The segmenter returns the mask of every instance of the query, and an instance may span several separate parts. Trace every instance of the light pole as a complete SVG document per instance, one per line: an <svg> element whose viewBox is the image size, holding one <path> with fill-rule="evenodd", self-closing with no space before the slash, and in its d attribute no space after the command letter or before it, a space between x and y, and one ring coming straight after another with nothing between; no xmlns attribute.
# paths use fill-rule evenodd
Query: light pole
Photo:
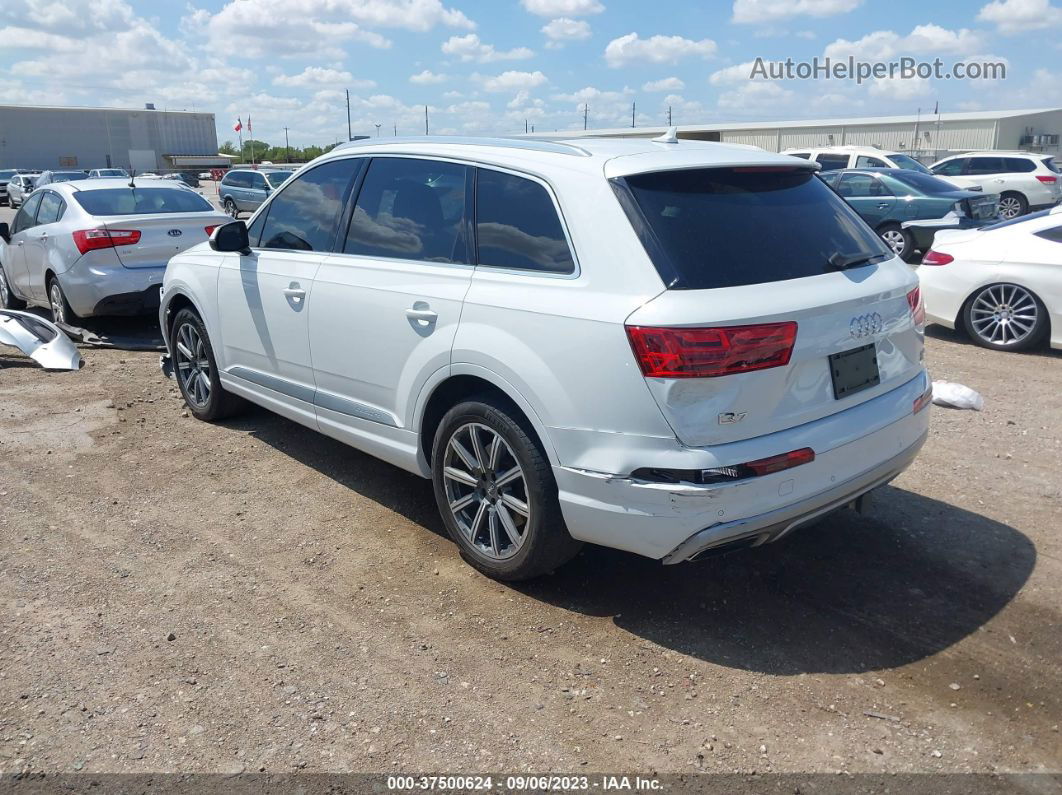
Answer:
<svg viewBox="0 0 1062 795"><path fill-rule="evenodd" d="M375 123L375 124L377 135L378 138L380 135L380 129L382 125L379 123Z"/></svg>

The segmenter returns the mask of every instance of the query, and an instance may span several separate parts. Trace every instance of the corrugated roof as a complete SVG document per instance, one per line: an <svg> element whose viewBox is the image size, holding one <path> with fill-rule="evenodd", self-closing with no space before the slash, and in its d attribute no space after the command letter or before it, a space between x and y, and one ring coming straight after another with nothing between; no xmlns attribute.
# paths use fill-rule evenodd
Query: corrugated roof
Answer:
<svg viewBox="0 0 1062 795"><path fill-rule="evenodd" d="M18 110L46 110L69 111L104 111L128 113L140 112L147 113L169 114L180 113L185 114L214 116L213 111L196 111L168 109L156 109L152 110L144 108L98 107L86 106L60 106L26 105L0 104L0 111L13 109Z"/></svg>

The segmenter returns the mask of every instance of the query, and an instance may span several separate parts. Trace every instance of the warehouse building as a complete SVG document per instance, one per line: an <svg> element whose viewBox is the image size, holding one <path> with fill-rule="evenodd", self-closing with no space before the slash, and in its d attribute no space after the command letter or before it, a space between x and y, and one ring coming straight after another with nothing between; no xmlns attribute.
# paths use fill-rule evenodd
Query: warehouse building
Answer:
<svg viewBox="0 0 1062 795"><path fill-rule="evenodd" d="M770 122L710 123L678 126L678 137L683 138L753 145L774 152L797 147L845 145L871 146L886 150L905 152L926 162L932 162L951 153L978 150L1023 150L1062 155L1059 145L1062 128L1062 108L1047 109L965 112L900 116ZM564 136L653 137L663 134L667 128L661 127L639 127L562 132ZM555 137L557 132L547 136L538 134L534 137Z"/></svg>
<svg viewBox="0 0 1062 795"><path fill-rule="evenodd" d="M230 159L218 154L215 118L213 113L177 111L156 111L150 103L141 110L107 108L0 106L0 168L55 169L132 168L139 172L228 166Z"/></svg>

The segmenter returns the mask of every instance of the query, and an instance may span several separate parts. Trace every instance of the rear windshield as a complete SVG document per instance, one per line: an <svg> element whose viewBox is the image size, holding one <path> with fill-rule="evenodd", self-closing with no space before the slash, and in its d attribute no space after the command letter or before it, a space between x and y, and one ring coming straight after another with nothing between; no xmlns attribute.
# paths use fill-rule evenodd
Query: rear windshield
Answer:
<svg viewBox="0 0 1062 795"><path fill-rule="evenodd" d="M55 183L85 179L87 175L83 172L52 172L51 177L51 181Z"/></svg>
<svg viewBox="0 0 1062 795"><path fill-rule="evenodd" d="M621 201L642 237L663 281L672 289L706 289L767 283L827 273L832 255L876 257L889 251L862 219L838 196L808 169L692 169L632 175L618 181ZM624 201L622 186L627 186L637 208Z"/></svg>
<svg viewBox="0 0 1062 795"><path fill-rule="evenodd" d="M897 153L889 155L889 157L897 167L916 172L928 174L933 173L926 166L907 155Z"/></svg>
<svg viewBox="0 0 1062 795"><path fill-rule="evenodd" d="M1045 158L1042 162L1048 169L1057 173L1062 173L1062 168L1060 168L1059 163L1052 158Z"/></svg>
<svg viewBox="0 0 1062 795"><path fill-rule="evenodd" d="M213 209L209 202L196 193L178 188L166 188L138 187L134 189L102 189L78 191L73 196L88 214L95 216L109 216L139 214L206 212Z"/></svg>

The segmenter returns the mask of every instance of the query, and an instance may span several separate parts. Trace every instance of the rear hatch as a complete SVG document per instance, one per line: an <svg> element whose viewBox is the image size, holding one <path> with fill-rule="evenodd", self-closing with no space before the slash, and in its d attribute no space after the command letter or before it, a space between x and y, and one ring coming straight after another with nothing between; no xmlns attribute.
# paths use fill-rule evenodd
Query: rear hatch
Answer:
<svg viewBox="0 0 1062 795"><path fill-rule="evenodd" d="M853 210L805 167L751 166L630 174L614 179L617 192L668 289L633 313L626 322L634 353L650 390L679 439L690 447L724 443L774 433L846 410L907 383L922 372L922 332L915 311L921 311L914 272L890 252Z"/></svg>
<svg viewBox="0 0 1062 795"><path fill-rule="evenodd" d="M174 255L208 239L208 230L232 219L213 208L203 197L188 189L176 186L141 185L131 188L126 184L120 183L112 187L76 191L75 198L92 219L96 230L107 230L121 264L128 268L162 267Z"/></svg>

